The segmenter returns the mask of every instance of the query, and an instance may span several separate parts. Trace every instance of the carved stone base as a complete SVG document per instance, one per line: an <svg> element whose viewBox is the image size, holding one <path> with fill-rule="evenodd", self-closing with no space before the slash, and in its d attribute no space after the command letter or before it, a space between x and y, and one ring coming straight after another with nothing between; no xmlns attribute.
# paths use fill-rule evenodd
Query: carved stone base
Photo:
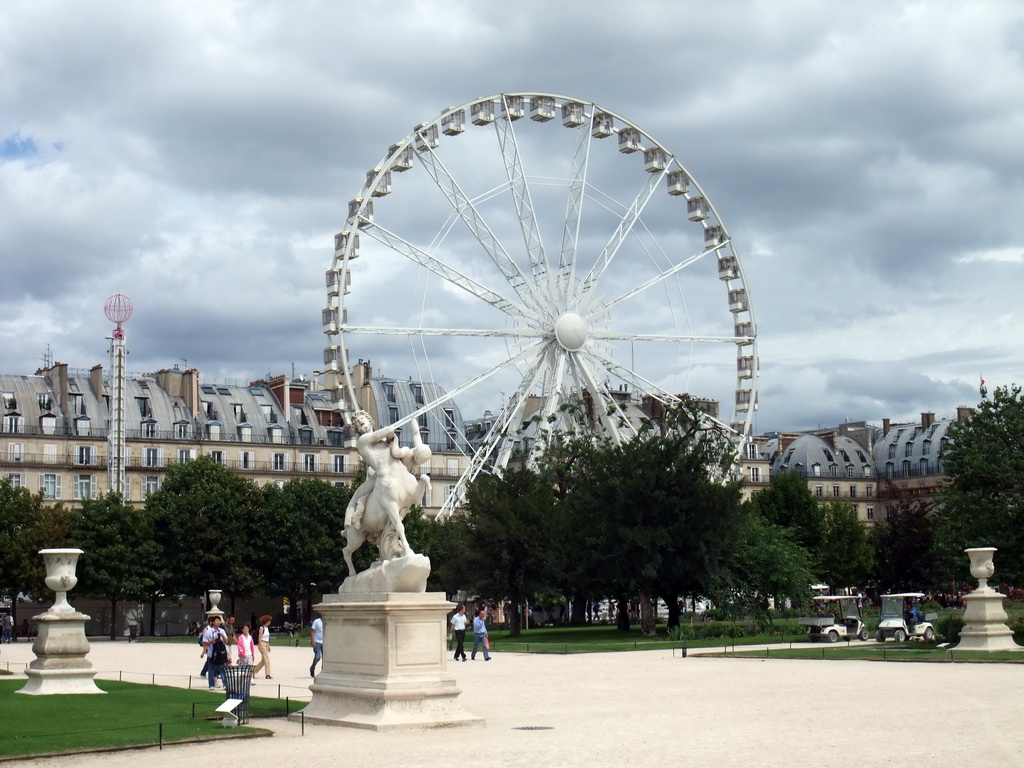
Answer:
<svg viewBox="0 0 1024 768"><path fill-rule="evenodd" d="M364 571L346 578L339 589L340 594L395 593L425 593L427 579L430 573L430 560L426 555L413 553L402 557L376 562Z"/></svg>
<svg viewBox="0 0 1024 768"><path fill-rule="evenodd" d="M1012 630L1006 625L1007 615L1002 604L1006 596L986 586L965 595L966 609L964 615L965 626L960 633L960 640L953 650L960 651L1023 651L1024 647L1017 645L1014 640Z"/></svg>
<svg viewBox="0 0 1024 768"><path fill-rule="evenodd" d="M458 700L461 691L446 668L447 652L445 645L447 613L453 605L440 593L409 593L355 594L326 595L323 602L313 607L322 615L324 626L324 658L322 670L311 687L312 699L301 715L306 721L382 731L387 730L483 725L483 719L465 712ZM299 712L289 717L298 721Z"/></svg>
<svg viewBox="0 0 1024 768"><path fill-rule="evenodd" d="M73 610L58 612L49 611L34 618L38 625L38 634L33 643L33 651L37 656L26 669L27 683L17 693L40 695L59 694L98 694L107 693L95 686L93 665L85 658L90 648L85 632L85 624L91 617Z"/></svg>

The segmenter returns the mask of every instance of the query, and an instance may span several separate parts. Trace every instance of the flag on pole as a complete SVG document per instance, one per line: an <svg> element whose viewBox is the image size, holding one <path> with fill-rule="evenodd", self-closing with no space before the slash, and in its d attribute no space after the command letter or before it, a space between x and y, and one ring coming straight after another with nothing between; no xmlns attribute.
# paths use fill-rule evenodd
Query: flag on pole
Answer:
<svg viewBox="0 0 1024 768"><path fill-rule="evenodd" d="M981 376L979 373L980 382L979 391L982 398L987 398L987 388L985 384L985 380Z"/></svg>

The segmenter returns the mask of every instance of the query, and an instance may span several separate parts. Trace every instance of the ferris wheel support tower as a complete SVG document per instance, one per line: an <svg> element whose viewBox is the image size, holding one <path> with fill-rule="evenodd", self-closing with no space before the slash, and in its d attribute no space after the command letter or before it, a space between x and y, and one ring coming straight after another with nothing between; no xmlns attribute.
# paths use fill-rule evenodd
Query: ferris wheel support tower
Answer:
<svg viewBox="0 0 1024 768"><path fill-rule="evenodd" d="M126 494L126 433L125 422L126 362L127 352L122 324L130 318L133 312L133 305L127 297L121 294L115 294L108 299L104 308L107 319L117 324L110 338L110 375L109 379L110 399L108 441L108 491L118 492L124 500Z"/></svg>

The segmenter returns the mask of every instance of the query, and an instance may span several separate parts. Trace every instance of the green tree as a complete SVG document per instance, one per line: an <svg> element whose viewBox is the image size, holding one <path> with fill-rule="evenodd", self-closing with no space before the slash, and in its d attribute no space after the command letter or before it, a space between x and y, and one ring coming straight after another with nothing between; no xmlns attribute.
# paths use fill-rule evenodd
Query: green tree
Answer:
<svg viewBox="0 0 1024 768"><path fill-rule="evenodd" d="M775 474L769 486L753 496L752 501L767 523L787 529L791 532L792 540L807 551L812 571L817 577L822 561L822 550L825 540L825 517L822 509L808 488L806 482L794 471Z"/></svg>
<svg viewBox="0 0 1024 768"><path fill-rule="evenodd" d="M819 575L824 582L835 588L864 585L871 573L874 562L874 548L869 534L864 524L858 519L855 508L850 503L833 500L823 505L824 537L820 551L820 562Z"/></svg>
<svg viewBox="0 0 1024 768"><path fill-rule="evenodd" d="M880 592L923 591L938 586L941 579L941 571L935 554L936 538L939 521L936 511L926 502L900 493L890 482L889 495L894 501L890 506L887 519L877 522L871 534L875 555L875 579Z"/></svg>
<svg viewBox="0 0 1024 768"><path fill-rule="evenodd" d="M257 552L278 532L257 526L261 516L261 493L252 481L235 473L208 456L171 466L166 474L162 487L147 498L145 507L152 513L156 539L162 548L160 582L164 593L170 595L202 595L207 589L220 588L233 599L266 588L267 580L257 567Z"/></svg>
<svg viewBox="0 0 1024 768"><path fill-rule="evenodd" d="M468 486L464 513L452 522L462 528L457 540L460 551L441 569L444 581L462 584L470 592L507 601L510 607L509 628L512 635L519 635L523 607L528 599L551 583L553 549L548 546L551 540L554 498L550 481L546 474L522 467L507 469L502 475L484 474Z"/></svg>
<svg viewBox="0 0 1024 768"><path fill-rule="evenodd" d="M634 437L617 444L610 442L592 444L580 451L573 470L574 479L566 497L577 518L591 529L593 567L599 569L609 594L640 594L641 630L649 636L654 634L654 598L660 594L675 613L677 595L705 591L723 564L739 514L740 492L737 484L725 481L735 455L730 444L691 403L684 403L647 422Z"/></svg>
<svg viewBox="0 0 1024 768"><path fill-rule="evenodd" d="M11 598L12 609L16 614L17 596L21 593L34 598L46 597L48 591L44 584L45 570L39 550L45 548L57 548L69 546L69 510L59 503L52 506L46 505L41 494L32 494L27 489L15 486L7 478L0 480L0 594Z"/></svg>
<svg viewBox="0 0 1024 768"><path fill-rule="evenodd" d="M316 478L291 479L281 487L270 483L262 488L263 502L258 526L274 535L262 538L257 549L256 562L268 582L263 586L272 593L303 598L309 606L314 592L335 591L345 576L341 553L341 531L344 525L345 509L352 492L351 486L337 487Z"/></svg>
<svg viewBox="0 0 1024 768"><path fill-rule="evenodd" d="M983 399L971 416L950 426L941 458L950 483L941 493L938 504L940 520L940 547L949 578L965 578L968 572L967 560L962 550L969 547L993 546L998 548L997 575L1000 580L1018 584L1024 582L1024 403L1019 386L997 387L991 399Z"/></svg>
<svg viewBox="0 0 1024 768"><path fill-rule="evenodd" d="M770 621L769 609L773 598L778 604L788 598L798 602L806 598L813 579L809 556L805 548L796 542L793 530L769 522L760 512L756 504L752 501L744 506L745 513L738 528L734 547L728 561L728 569L720 574L711 593L717 602L727 604L734 601L753 615L762 626Z"/></svg>
<svg viewBox="0 0 1024 768"><path fill-rule="evenodd" d="M124 503L119 494L113 492L95 500L84 498L81 509L75 511L71 519L71 537L75 546L84 551L78 567L79 593L102 597L110 601L111 610L110 639L115 639L117 603L122 600L148 598L156 584L157 566L160 550L155 541L151 513L147 510L134 508Z"/></svg>

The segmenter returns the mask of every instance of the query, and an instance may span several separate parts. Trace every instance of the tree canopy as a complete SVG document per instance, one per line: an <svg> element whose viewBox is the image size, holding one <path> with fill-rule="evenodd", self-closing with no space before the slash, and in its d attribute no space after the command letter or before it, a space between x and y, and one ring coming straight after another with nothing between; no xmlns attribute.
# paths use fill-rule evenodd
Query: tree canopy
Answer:
<svg viewBox="0 0 1024 768"><path fill-rule="evenodd" d="M1024 399L1019 386L997 387L990 398L981 401L971 416L950 426L942 456L943 465L950 482L941 492L938 509L940 521L939 543L949 577L966 580L968 572L968 562L962 550L969 547L992 546L999 548L996 563L998 580L1024 584Z"/></svg>

